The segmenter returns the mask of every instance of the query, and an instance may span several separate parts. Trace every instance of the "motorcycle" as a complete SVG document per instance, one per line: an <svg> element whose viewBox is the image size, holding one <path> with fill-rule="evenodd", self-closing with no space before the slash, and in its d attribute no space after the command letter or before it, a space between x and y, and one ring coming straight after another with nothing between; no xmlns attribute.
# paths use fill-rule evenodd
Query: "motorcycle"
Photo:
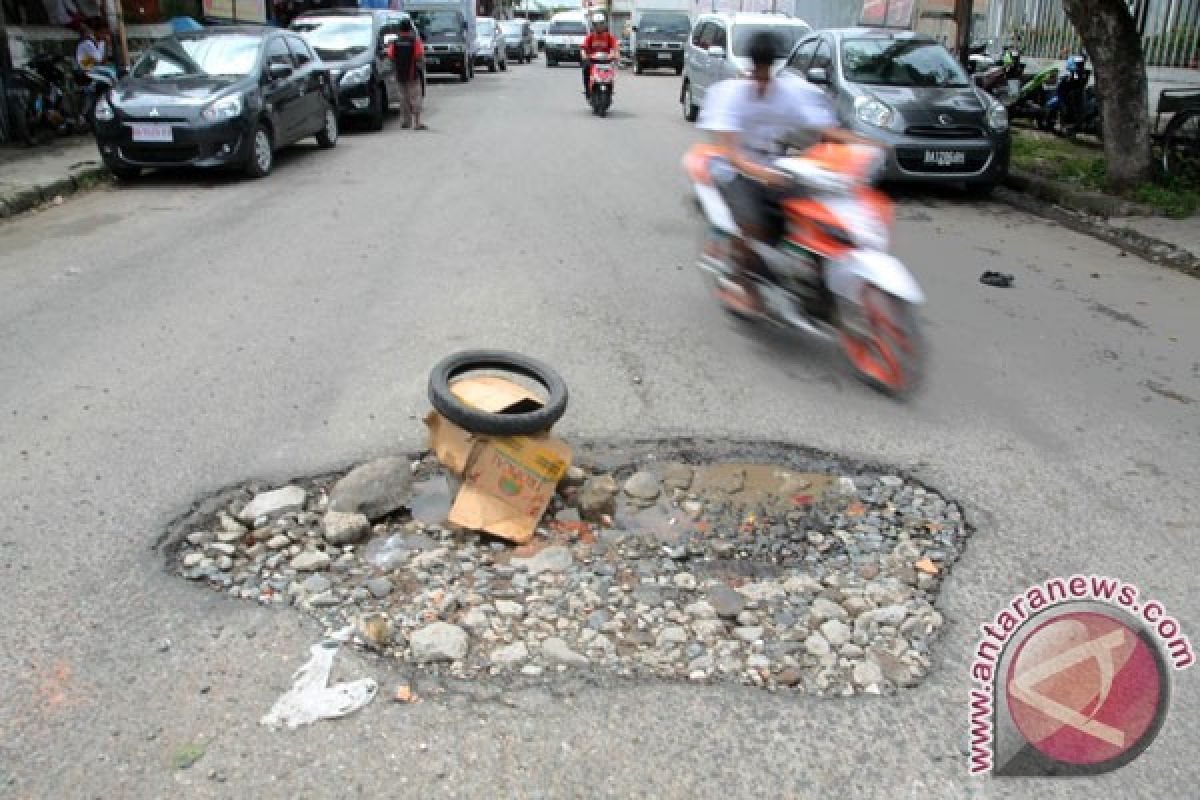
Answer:
<svg viewBox="0 0 1200 800"><path fill-rule="evenodd" d="M903 395L918 385L925 357L916 318L916 308L925 302L922 290L905 265L886 252L894 222L893 201L870 185L885 166L884 154L869 146L818 143L799 156L775 159L772 166L787 177L793 188L782 202L783 232L775 246L748 241L762 268L753 278L765 308L760 318L780 327L839 342L842 351L860 378L885 394ZM706 246L696 266L710 277L724 310L741 318L747 315L720 299L725 290L737 291L730 241L740 233L719 187L738 175L725 150L712 144L697 144L684 156L684 165L707 223Z"/></svg>
<svg viewBox="0 0 1200 800"><path fill-rule="evenodd" d="M83 103L82 116L89 126L95 126L94 112L96 105L101 98L107 98L115 87L119 79L119 73L114 67L103 65L97 65L79 74L76 78L83 87Z"/></svg>
<svg viewBox="0 0 1200 800"><path fill-rule="evenodd" d="M610 57L606 55L593 55L590 60L587 98L594 114L599 116L604 117L611 105L614 88L616 71Z"/></svg>
<svg viewBox="0 0 1200 800"><path fill-rule="evenodd" d="M1006 46L1002 57L999 62L975 78L976 84L1007 106L1019 95L1025 70L1025 65L1021 59L1020 51Z"/></svg>
<svg viewBox="0 0 1200 800"><path fill-rule="evenodd" d="M1051 87L1057 84L1060 70L1058 66L1051 66L1037 72L1028 80L1023 83L1019 91L1006 107L1010 120L1021 119L1031 119L1043 130L1049 130L1048 123L1051 118L1046 111L1046 107L1052 95Z"/></svg>
<svg viewBox="0 0 1200 800"><path fill-rule="evenodd" d="M1076 55L1068 58L1053 95L1046 104L1044 128L1069 136L1074 136L1081 133L1090 134L1098 137L1102 135L1098 100L1094 88L1089 85L1091 74L1084 55Z"/></svg>

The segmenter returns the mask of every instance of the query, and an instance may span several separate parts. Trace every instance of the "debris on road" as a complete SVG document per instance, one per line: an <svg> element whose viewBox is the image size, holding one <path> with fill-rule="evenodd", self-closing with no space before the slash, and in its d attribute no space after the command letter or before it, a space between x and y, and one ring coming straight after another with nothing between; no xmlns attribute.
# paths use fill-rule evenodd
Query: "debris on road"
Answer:
<svg viewBox="0 0 1200 800"><path fill-rule="evenodd" d="M329 677L337 650L336 641L314 645L310 648L311 658L293 676L294 685L281 697L261 720L262 724L275 730L285 726L291 730L320 720L343 717L363 708L373 700L378 690L378 685L375 680L368 678L328 686Z"/></svg>
<svg viewBox="0 0 1200 800"><path fill-rule="evenodd" d="M1015 279L1013 275L991 271L985 271L980 278L980 282L987 285L999 288L1008 288L1012 286Z"/></svg>
<svg viewBox="0 0 1200 800"><path fill-rule="evenodd" d="M364 542L330 542L320 504L339 476L296 481L308 498L306 508L284 513L218 551L212 534L223 525L214 506L181 523L173 562L181 575L245 599L303 610L319 619L334 638L405 664L414 672L458 680L547 680L563 672L600 671L625 677L663 678L696 684L726 682L831 695L884 692L917 684L930 668L930 648L944 621L934 605L942 581L964 547L968 530L958 506L910 479L822 465L821 471L752 463L683 464L664 460L623 466L579 467L552 489L550 503L529 540L521 545L453 524L397 511L373 526ZM432 452L410 467L414 487L448 476ZM234 494L222 510L236 510L255 494L257 487Z"/></svg>

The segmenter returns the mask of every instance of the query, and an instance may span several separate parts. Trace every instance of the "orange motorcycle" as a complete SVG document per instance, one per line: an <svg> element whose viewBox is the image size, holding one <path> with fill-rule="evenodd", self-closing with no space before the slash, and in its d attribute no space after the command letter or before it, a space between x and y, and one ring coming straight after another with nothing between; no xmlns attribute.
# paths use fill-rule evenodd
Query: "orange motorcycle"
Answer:
<svg viewBox="0 0 1200 800"><path fill-rule="evenodd" d="M924 303L924 294L910 271L887 251L894 218L892 201L871 186L883 165L883 153L869 146L822 143L796 156L778 158L771 165L790 180L782 205L784 221L781 237L772 245L748 241L763 267L753 276L765 309L761 317L771 323L838 342L857 374L869 384L889 394L905 394L918 384L924 356L915 310ZM715 145L697 144L684 156L684 164L709 227L706 244L697 266L712 277L719 299L723 290L736 289L730 239L740 233L719 187L738 175L725 150ZM721 301L726 310L741 317L746 314Z"/></svg>

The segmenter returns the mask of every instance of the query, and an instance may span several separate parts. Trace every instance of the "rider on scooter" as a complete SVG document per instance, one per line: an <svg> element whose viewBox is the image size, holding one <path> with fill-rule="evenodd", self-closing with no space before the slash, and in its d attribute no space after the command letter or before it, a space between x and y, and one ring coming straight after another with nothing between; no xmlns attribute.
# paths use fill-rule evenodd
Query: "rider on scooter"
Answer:
<svg viewBox="0 0 1200 800"><path fill-rule="evenodd" d="M607 55L616 63L619 58L620 43L618 39L609 32L605 15L601 13L597 13L592 16L593 31L587 35L581 46L581 58L584 92L585 97L589 94L589 74L592 54Z"/></svg>
<svg viewBox="0 0 1200 800"><path fill-rule="evenodd" d="M738 173L720 189L743 236L771 245L782 232L782 211L779 204L790 184L788 177L771 168L770 159L782 155L780 142L797 131L809 131L825 141L875 145L841 128L832 105L822 90L786 69L773 76L775 62L780 58L780 44L774 33L762 32L755 35L748 48L754 71L745 79L724 81L709 89L698 126L714 133ZM761 269L760 262L744 238L734 239L734 263L741 294L723 291L724 301L749 313L761 313L763 305L751 276Z"/></svg>

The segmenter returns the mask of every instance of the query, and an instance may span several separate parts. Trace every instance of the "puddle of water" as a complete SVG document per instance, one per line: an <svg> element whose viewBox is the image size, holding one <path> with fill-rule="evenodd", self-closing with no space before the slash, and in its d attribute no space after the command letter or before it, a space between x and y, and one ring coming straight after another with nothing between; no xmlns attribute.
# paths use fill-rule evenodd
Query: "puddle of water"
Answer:
<svg viewBox="0 0 1200 800"><path fill-rule="evenodd" d="M413 520L429 525L445 524L457 492L458 486L452 486L446 475L436 474L414 484L411 511Z"/></svg>
<svg viewBox="0 0 1200 800"><path fill-rule="evenodd" d="M364 551L364 558L373 565L385 571L397 569L404 565L412 553L430 550L439 546L435 540L423 533L396 533L389 536L372 538L367 544Z"/></svg>

